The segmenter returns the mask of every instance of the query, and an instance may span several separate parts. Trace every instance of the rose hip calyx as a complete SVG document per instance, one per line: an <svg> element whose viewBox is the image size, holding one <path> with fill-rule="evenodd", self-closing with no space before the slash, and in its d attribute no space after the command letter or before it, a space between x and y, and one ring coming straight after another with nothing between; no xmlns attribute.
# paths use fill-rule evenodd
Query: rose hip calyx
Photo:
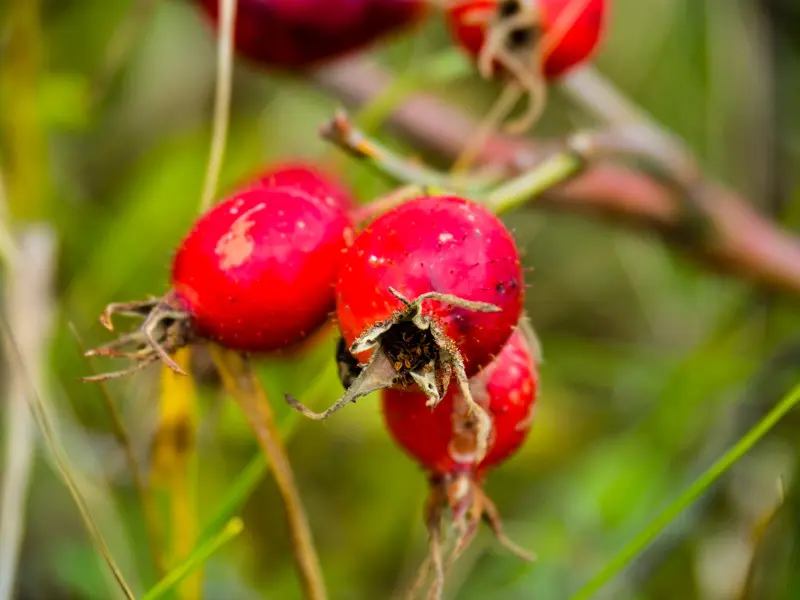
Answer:
<svg viewBox="0 0 800 600"><path fill-rule="evenodd" d="M133 359L135 363L127 369L81 378L84 382L96 382L123 377L138 371L159 360L178 374L186 374L169 355L192 342L195 336L191 321L191 314L182 308L176 296L171 292L161 298L151 298L140 301L113 303L108 305L100 317L101 324L110 331L114 332L113 315L119 315L137 318L143 320L138 329L120 336L111 342L85 352L86 357L94 356Z"/></svg>
<svg viewBox="0 0 800 600"><path fill-rule="evenodd" d="M425 510L425 520L432 541L440 532L444 510L449 509L452 514L452 522L457 534L455 543L448 559L449 564L454 562L469 545L477 532L481 521L486 521L498 543L513 554L525 561L534 563L536 555L518 545L506 535L500 514L494 503L485 492L480 481L469 470L455 473L434 475L430 480L430 490ZM435 552L435 544L431 544L431 553ZM432 555L431 560L438 560Z"/></svg>
<svg viewBox="0 0 800 600"><path fill-rule="evenodd" d="M500 308L489 303L466 300L450 294L431 292L422 294L412 301L392 287L388 289L405 306L394 312L389 319L375 324L359 336L348 349L352 357L372 350L371 357L366 365L358 365L358 374L352 379L355 369L338 358L343 383L350 382L344 395L326 410L318 413L310 410L290 395L286 395L287 402L306 416L316 420L323 420L357 399L378 390L396 386L405 388L415 384L428 398L426 405L434 409L446 393L451 377L455 377L472 417L476 420L478 455L485 455L491 427L491 420L485 410L472 397L461 353L453 342L442 330L435 319L421 310L423 302L431 300L477 312L500 312Z"/></svg>

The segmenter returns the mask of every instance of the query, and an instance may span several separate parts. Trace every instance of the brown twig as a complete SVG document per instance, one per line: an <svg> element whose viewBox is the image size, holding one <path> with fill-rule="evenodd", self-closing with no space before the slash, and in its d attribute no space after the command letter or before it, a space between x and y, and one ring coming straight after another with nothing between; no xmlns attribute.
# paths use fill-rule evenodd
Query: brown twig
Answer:
<svg viewBox="0 0 800 600"><path fill-rule="evenodd" d="M695 219L686 211L687 201L653 174L611 161L599 160L574 179L557 187L537 199L537 207L601 217L620 224L660 234L672 245L708 268L744 279L759 287L800 296L800 241L755 211L747 201L734 192L714 182L689 180L692 204L707 225L699 232L693 228ZM413 94L395 114L391 122L397 131L419 147L449 159L456 157L472 135L477 122L462 110L428 94ZM391 76L375 64L363 59L354 59L317 71L313 78L319 85L351 105L361 105L391 82ZM510 175L537 165L548 153L548 144L496 134L488 139L477 159L479 164L499 168ZM687 158L681 164L692 165L693 161ZM675 173L676 178L683 179L683 173Z"/></svg>
<svg viewBox="0 0 800 600"><path fill-rule="evenodd" d="M237 353L215 345L210 348L224 385L229 394L235 398L249 423L263 452L270 464L283 501L292 538L294 552L302 583L308 600L326 600L327 595L316 549L312 538L308 521L287 455L268 400L263 389L248 360Z"/></svg>

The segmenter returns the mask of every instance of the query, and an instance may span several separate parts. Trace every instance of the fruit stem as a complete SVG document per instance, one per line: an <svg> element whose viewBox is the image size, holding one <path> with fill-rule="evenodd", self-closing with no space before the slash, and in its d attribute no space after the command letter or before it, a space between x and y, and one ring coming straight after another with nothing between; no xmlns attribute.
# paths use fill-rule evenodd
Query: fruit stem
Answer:
<svg viewBox="0 0 800 600"><path fill-rule="evenodd" d="M292 537L293 550L307 600L327 600L327 595L318 557L309 526L307 516L295 480L291 466L280 436L268 398L248 359L233 351L211 344L210 349L226 390L238 403L248 421L265 456L271 464L275 479L282 497Z"/></svg>
<svg viewBox="0 0 800 600"><path fill-rule="evenodd" d="M424 188L431 187L458 193L483 203L497 214L505 213L526 203L536 196L580 173L589 159L597 151L594 134L575 134L566 140L565 149L552 155L533 169L490 189L491 182L485 177L467 176L452 176L439 172L397 155L368 137L351 123L345 113L339 112L321 131L322 136L357 158L367 161L370 166L398 183ZM401 194L389 196L373 209L371 204L359 209L359 218L371 217L385 208L402 202L405 197L415 197L405 188Z"/></svg>
<svg viewBox="0 0 800 600"><path fill-rule="evenodd" d="M580 172L583 168L585 161L577 152L567 151L553 155L535 168L500 185L484 196L484 204L497 214L502 214L522 205L553 187L570 179Z"/></svg>
<svg viewBox="0 0 800 600"><path fill-rule="evenodd" d="M393 152L369 137L353 125L345 111L338 111L334 118L320 129L320 136L357 158L366 161L370 166L390 179L394 182L413 185L424 188L435 188L464 191L469 190L474 192L485 188L487 183L473 177L469 179L451 176L425 166L417 161L410 160Z"/></svg>

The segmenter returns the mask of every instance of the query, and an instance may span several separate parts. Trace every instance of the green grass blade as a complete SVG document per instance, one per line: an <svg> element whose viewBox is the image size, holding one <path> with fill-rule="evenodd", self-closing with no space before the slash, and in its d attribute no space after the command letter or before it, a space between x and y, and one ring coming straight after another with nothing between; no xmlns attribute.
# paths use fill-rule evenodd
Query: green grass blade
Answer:
<svg viewBox="0 0 800 600"><path fill-rule="evenodd" d="M243 531L243 522L237 517L228 522L224 529L215 537L199 545L194 552L172 570L157 584L143 596L142 600L160 600L167 597L185 578L198 568L216 551L223 545Z"/></svg>
<svg viewBox="0 0 800 600"><path fill-rule="evenodd" d="M201 545L215 536L224 525L239 509L250 496L267 472L268 464L263 454L258 453L248 463L230 487L217 511L204 527L198 538L198 545Z"/></svg>
<svg viewBox="0 0 800 600"><path fill-rule="evenodd" d="M740 459L785 415L800 401L800 385L798 385L787 395L725 454L719 459L682 494L664 510L637 536L630 542L600 571L585 584L572 596L570 600L584 600L590 598L617 575L651 543L676 517L697 499L721 476Z"/></svg>

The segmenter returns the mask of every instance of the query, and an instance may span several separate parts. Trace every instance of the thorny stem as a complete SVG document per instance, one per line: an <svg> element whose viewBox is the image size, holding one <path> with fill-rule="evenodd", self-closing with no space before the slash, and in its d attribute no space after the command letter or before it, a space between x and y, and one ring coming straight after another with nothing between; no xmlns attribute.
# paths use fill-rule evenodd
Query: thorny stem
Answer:
<svg viewBox="0 0 800 600"><path fill-rule="evenodd" d="M140 466L133 449L133 443L126 429L117 406L108 388L103 381L97 381L102 400L108 414L112 432L124 453L126 461L141 508L152 557L158 578L164 577L166 570L163 554L163 537L158 518L158 511L153 497L145 483ZM75 326L71 322L69 326L72 332L82 356L86 354L86 348ZM94 376L97 373L93 366L93 361L87 357L87 363Z"/></svg>
<svg viewBox="0 0 800 600"><path fill-rule="evenodd" d="M295 482L294 475L273 416L272 409L263 389L248 360L239 354L212 344L211 351L226 390L236 399L250 425L265 456L271 465L283 502L292 536L294 554L306 596L310 600L327 600L327 595L317 553L301 498Z"/></svg>

